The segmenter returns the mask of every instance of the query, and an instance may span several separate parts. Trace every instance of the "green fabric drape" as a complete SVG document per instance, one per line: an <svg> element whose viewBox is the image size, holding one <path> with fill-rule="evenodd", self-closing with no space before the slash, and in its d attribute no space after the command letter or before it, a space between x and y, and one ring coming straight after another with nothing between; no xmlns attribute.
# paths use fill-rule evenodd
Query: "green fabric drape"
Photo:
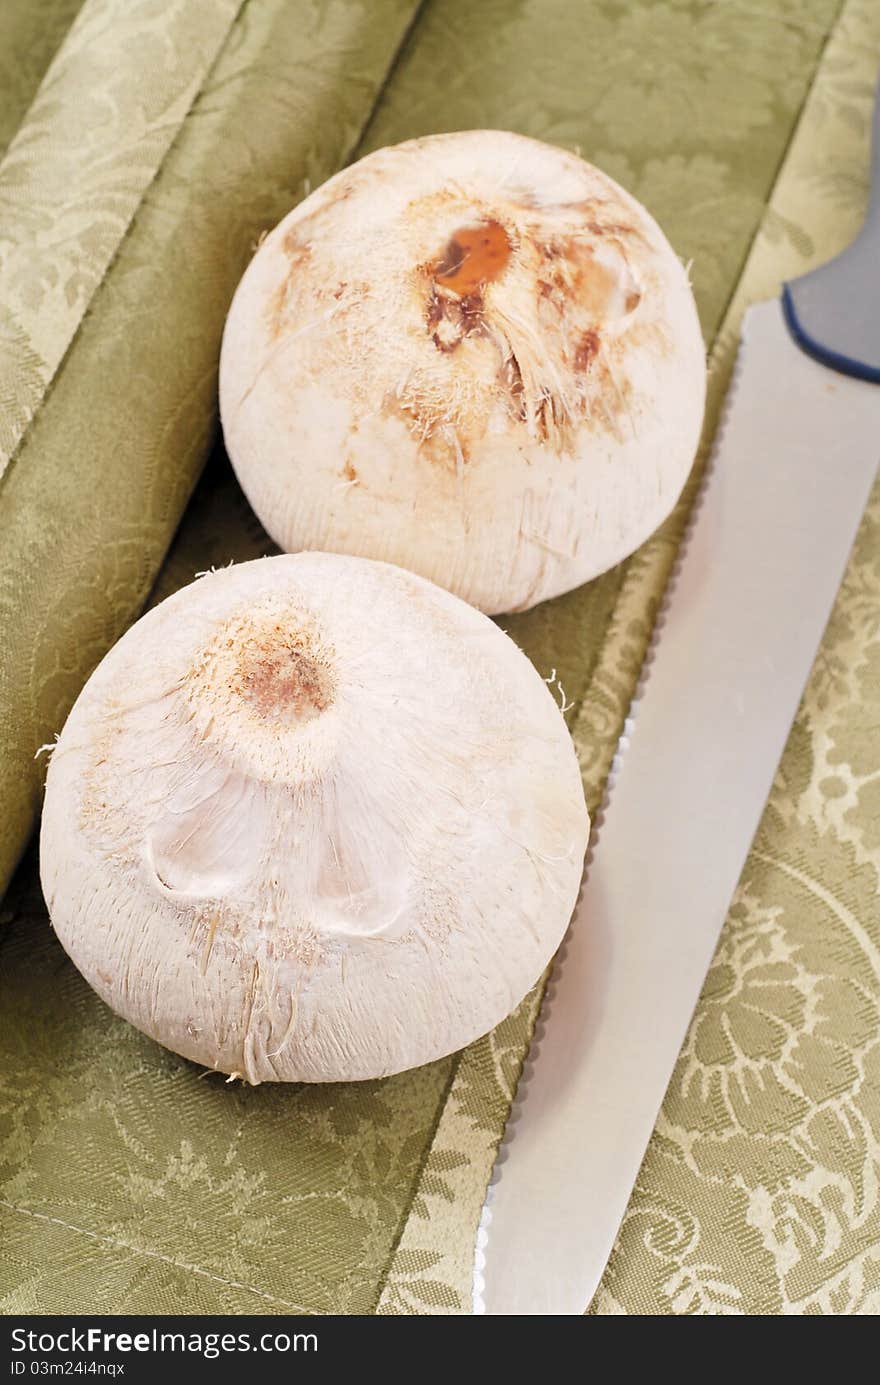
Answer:
<svg viewBox="0 0 880 1385"><path fill-rule="evenodd" d="M7 659L21 735L10 747L31 810L38 792L29 757L57 729L79 681L144 599L213 429L216 344L226 298L254 234L347 154L373 109L358 151L431 130L495 124L579 148L642 197L689 261L713 365L709 431L717 416L744 302L828 253L854 228L863 199L872 68L880 59L880 21L871 1L808 0L755 6L743 0L593 0L576 7L559 0L436 0L422 7L377 103L374 99L414 7L248 2L165 157L0 489L0 522L28 538L0 593L32 622ZM93 997L52 939L29 858L8 895L0 943L0 1303L4 1311L467 1313L473 1238L485 1185L534 1020L537 993L489 1037L454 1058L384 1082L317 1088L228 1088L130 1030ZM871 734L877 718L877 503L868 516L762 828L593 1312L865 1312L877 1305L880 978L873 908L880 841ZM556 667L573 706L569 718L592 805L598 800L688 504L627 564L577 592L502 622L546 675ZM151 595L156 600L206 566L270 551L217 445ZM78 562L42 571L71 541L63 520L75 513Z"/></svg>
<svg viewBox="0 0 880 1385"><path fill-rule="evenodd" d="M0 878L5 884L33 824L41 786L34 754L60 724L87 674L143 605L198 475L215 428L216 361L226 308L255 241L304 191L333 172L354 146L415 9L415 0L283 3L279 0L178 0L160 7L147 0L86 0L0 168L0 346L5 360L0 390L0 456L7 460L0 482L0 648Z"/></svg>
<svg viewBox="0 0 880 1385"><path fill-rule="evenodd" d="M53 57L84 0L30 0L30 3L7 3L0 7L0 158L16 132Z"/></svg>

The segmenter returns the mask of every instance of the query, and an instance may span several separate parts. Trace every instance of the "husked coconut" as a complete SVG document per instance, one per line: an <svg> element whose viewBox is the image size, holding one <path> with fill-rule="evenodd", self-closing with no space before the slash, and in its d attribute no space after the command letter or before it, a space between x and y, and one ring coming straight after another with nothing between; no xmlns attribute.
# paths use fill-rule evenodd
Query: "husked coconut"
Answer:
<svg viewBox="0 0 880 1385"><path fill-rule="evenodd" d="M419 139L378 151L331 179L292 211L263 242L242 279L227 319L221 359L220 398L226 444L240 482L267 531L284 550L323 549L392 561L432 579L489 613L526 608L594 577L632 552L670 512L682 488L697 446L706 391L704 349L687 273L651 215L609 177L571 153L507 132L475 131Z"/></svg>
<svg viewBox="0 0 880 1385"><path fill-rule="evenodd" d="M257 1082L372 1079L438 1058L484 1034L510 1012L539 976L564 934L578 889L589 824L574 750L555 699L524 655L490 620L443 590L400 568L352 557L306 554L265 559L206 575L145 615L105 657L75 704L51 759L41 837L41 877L54 928L81 973L111 1007L153 1038L200 1064Z"/></svg>

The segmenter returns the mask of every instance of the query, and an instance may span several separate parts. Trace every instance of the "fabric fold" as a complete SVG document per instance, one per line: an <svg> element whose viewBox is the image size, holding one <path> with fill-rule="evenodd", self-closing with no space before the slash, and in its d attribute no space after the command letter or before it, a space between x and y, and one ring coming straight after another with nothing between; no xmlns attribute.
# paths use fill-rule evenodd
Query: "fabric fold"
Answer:
<svg viewBox="0 0 880 1385"><path fill-rule="evenodd" d="M870 597L877 598L878 482L795 727L609 1265L589 1312L596 1314L875 1312L879 1203L872 1195L857 1213L864 1167L880 1168L880 1103L861 1073L873 1069L880 992L871 943L862 950L835 913L866 924L875 911L880 865L868 730L879 702ZM782 282L828 260L854 238L865 204L874 77L880 57L880 22L869 0L848 0L834 26L810 91L728 305L721 298L711 354L705 437L699 464L673 517L628 563L571 723L591 807L597 806L638 677L657 603L668 577L729 383L743 314L748 303L778 294ZM410 1215L379 1297L378 1313L470 1312L476 1229L494 1156L538 1010L538 995L529 998L514 1043L505 1029L464 1053L435 1133ZM815 856L834 884L795 879L797 867ZM496 1092L498 1123L475 1129L474 1110L489 1108L488 1092ZM853 1028L847 997L859 993L865 1002L865 1024ZM844 1148L843 1130L850 1126L867 1132L860 1147ZM817 1068L833 1060L842 1080L823 1085ZM824 1052L811 1039L813 1006L828 1047ZM841 832L834 800L842 796L851 805ZM501 1062L515 1076L506 1085L493 1075ZM798 1152L812 1146L816 1159L800 1161ZM834 1187L845 1198L831 1211Z"/></svg>
<svg viewBox="0 0 880 1385"><path fill-rule="evenodd" d="M148 0L86 0L44 79L25 121L0 164L0 204L4 211L0 236L0 295L4 334L18 345L4 375L0 415L0 476L9 464L149 186L154 179L239 10L241 0L175 0L159 9Z"/></svg>
<svg viewBox="0 0 880 1385"><path fill-rule="evenodd" d="M0 8L0 159L18 129L49 65L84 0L7 0Z"/></svg>
<svg viewBox="0 0 880 1385"><path fill-rule="evenodd" d="M9 1312L95 1311L468 1313L474 1233L491 1165L534 1024L539 990L493 1033L460 1055L384 1082L317 1088L228 1088L151 1043L108 1012L59 953L28 860L10 893L0 976L0 1154L0 1307ZM817 116L797 144L802 202L769 199L838 2L814 0L800 7L678 0L650 6L486 3L435 0L419 18L359 150L433 129L500 124L579 149L614 173L651 207L692 269L706 337L715 344L717 404L736 322L726 311L759 223L763 228L744 293L771 292L776 274L805 254L822 254L836 217L840 182L809 203ZM719 1043L738 1034L747 1063L763 1060L761 1093L730 1110L691 1095L683 1117L672 1092L594 1311L711 1311L714 1280L731 1284L714 1309L773 1300L773 1275L791 1263L789 1306L802 1279L821 1312L851 1268L868 1288L845 1290L854 1312L870 1298L873 1271L859 1221L865 1191L872 1198L875 1140L841 1134L880 1125L866 1098L876 1064L876 1029L854 1023L873 996L871 974L851 962L840 920L782 893L775 887L726 930L718 971L699 1006L699 1043L716 1045L715 1083L731 1080ZM595 806L638 673L656 601L672 561L686 504L667 528L616 573L505 624L546 676L555 667L574 706L570 716L591 804ZM847 738L855 696L868 697L872 651L868 633L870 547L864 548L832 652L843 693L818 692L809 716L831 718L818 741L802 718L784 767L794 797L776 801L774 822L796 833L784 852L810 853L820 827L834 826L837 842L819 847L850 913L871 880L870 793L864 728ZM269 548L217 445L151 594L157 600L211 564L257 556ZM318 133L357 92L354 42L344 62L330 41L346 6L296 5L299 32L309 18L312 63L297 74L305 122L316 105ZM262 28L258 47L247 47L248 19L264 12L251 0L232 34L241 34L240 64L204 92L184 126L206 129L195 166L210 169L232 127L212 122L220 93L266 76L293 30ZM141 486L166 534L194 476L208 430L201 402L213 389L213 359L204 351L205 382L163 419L184 473L170 500L168 463L153 493ZM830 47L815 106L845 111L827 132L836 167L863 171L861 114L871 93L849 90L850 53ZM794 1131L777 1140L793 1069L778 1069L773 1045L780 1022L787 1042L803 1033L803 1082L840 1077L813 1092ZM118 589L147 591L142 532L129 511L114 546ZM198 349L199 296L180 275L182 341L163 336L158 351L180 364ZM263 147L279 97L271 84L246 109ZM220 225L236 240L245 214L236 205L255 185L245 177L225 197ZM125 243L134 242L180 148L174 146ZM823 1149L815 1190L790 1150ZM749 1204L731 1171L762 1169L765 1179ZM116 333L99 359L112 387L113 354L134 348ZM106 605L91 634L93 659L111 635ZM120 502L109 465L95 516ZM820 1225L840 1235L828 1248L829 1281L823 1284ZM168 311L131 313L134 339ZM320 161L304 155L294 177L320 178ZM65 387L67 362L27 444ZM29 587L31 610L65 586ZM864 55L880 52L880 35L865 25ZM780 858L779 831L760 846L764 858ZM775 921L801 918L804 932L786 934ZM346 69L348 82L331 93L328 74ZM76 339L80 350L106 284ZM761 958L765 938L788 955ZM675 1220L682 1198L700 1214ZM749 1251L721 1263L728 1243ZM272 216L269 198L247 224ZM872 0L849 0L847 13L868 9ZM877 1246L873 1202L864 1221ZM46 543L33 549L46 564L54 549ZM690 1133L703 1161L689 1164ZM844 786L833 807L830 775ZM55 634L56 657L71 647ZM761 1293L746 1282L757 1267Z"/></svg>
<svg viewBox="0 0 880 1385"><path fill-rule="evenodd" d="M0 205L5 206L0 254L3 447L12 460L0 482L0 637L4 652L0 682L0 884L4 886L32 828L41 790L34 754L57 731L89 671L141 608L201 467L216 423L216 366L226 306L257 238L312 186L334 172L355 143L413 14L414 0L345 3L209 0L177 0L169 6L88 0L57 55L0 172Z"/></svg>

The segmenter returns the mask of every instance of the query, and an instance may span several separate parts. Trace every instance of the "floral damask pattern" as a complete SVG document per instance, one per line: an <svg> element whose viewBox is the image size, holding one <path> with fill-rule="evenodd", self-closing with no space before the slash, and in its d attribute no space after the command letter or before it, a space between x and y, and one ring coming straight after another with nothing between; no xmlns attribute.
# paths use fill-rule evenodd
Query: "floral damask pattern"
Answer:
<svg viewBox="0 0 880 1385"><path fill-rule="evenodd" d="M637 1188L620 1243L593 1307L593 1312L732 1312L781 1310L782 1294L762 1298L755 1290L757 1255L771 1280L770 1262L748 1221L749 1205L745 1193L733 1188L722 1219L716 1189L694 1177L685 1158L683 1170L677 1162L648 1194ZM818 106L828 102L824 64L818 90L786 166L786 175L761 223L761 237L718 335L714 352L707 435L711 434L729 376L739 321L749 299L778 292L780 276L808 268L807 255L823 260L856 228L838 224L814 186L840 153L860 146L861 198L850 199L851 215L864 205L865 143L872 88L857 71L848 87L848 100L860 102L861 122L831 120L817 140ZM575 702L572 725L591 805L597 802L644 655L657 598L669 572L693 492L692 484L678 513L620 572L591 585L587 613L605 627L602 641L590 644L585 680L570 685ZM742 1062L764 1063L767 1091L756 1097L751 1070L725 1076L736 1094L748 1139L760 1143L785 1115L791 1080L782 1070L782 1043L798 1025L798 994L785 967L746 977L744 950L706 983L717 990L707 1009L701 1042L740 1062L734 1043L743 1045ZM724 156L668 157L666 167L693 178L692 190L676 208L674 183L656 182L653 205L669 208L660 218L678 246L687 254L690 236L704 237L712 271L701 275L699 242L692 274L706 328L720 322L730 284L730 248L718 231L717 219L724 216ZM433 1312L469 1310L472 1248L450 1230L451 1218L438 1201L431 1226L409 1220L399 1254L407 1258L389 1274L379 1311L425 1311L406 1301L407 1265L415 1254L442 1254L432 1262L434 1280L457 1289L459 1307L450 1311L437 1296ZM446 1153L481 1149L459 1112L457 1078L434 1144ZM796 728L781 778L804 792L812 778L812 740L809 728ZM866 8L852 4L827 57L832 79ZM628 153L617 169L645 197L639 178L648 179L661 164L654 158L639 162ZM459 1181L458 1216L478 1217L469 1198L482 1194L474 1169ZM794 20L801 37L820 33L802 8L763 16L773 24ZM880 34L858 30L862 67L880 53ZM739 197L730 225L764 198L753 189L747 198ZM810 201L791 199L786 193L799 178L814 189ZM713 1258L705 1255L710 1229L720 1236L724 1250ZM710 1102L689 1113L688 1132L714 1109ZM858 877L860 907L872 898L870 876ZM520 639L539 626L542 611L513 630ZM698 175L704 175L708 221L703 231ZM660 1255L666 1274L662 1295L652 1265ZM606 605L597 607L596 591L607 583L614 590ZM651 1152L667 1149L661 1124ZM735 936L737 913L733 913L724 938ZM870 517L862 541L870 543ZM805 1056L809 1046L802 1037L799 1052ZM738 7L726 7L725 23Z"/></svg>
<svg viewBox="0 0 880 1385"><path fill-rule="evenodd" d="M16 132L53 57L82 4L82 0L31 0L28 4L7 3L0 8L0 93L0 158Z"/></svg>
<svg viewBox="0 0 880 1385"><path fill-rule="evenodd" d="M230 1088L155 1046L111 1015L82 983L49 936L29 862L7 904L0 1003L0 1307L5 1311L132 1311L468 1313L474 1236L489 1173L537 1013L541 987L494 1033L456 1057L383 1083L317 1088ZM877 983L865 903L876 889L876 820L869 737L876 722L876 506L865 527L762 827L593 1312L867 1312L878 1294L876 1180L878 1133ZM780 277L832 252L863 200L865 114L880 41L873 0L849 0L769 208L760 219L838 4L834 1L594 0L579 8L554 0L434 1L423 8L361 148L433 129L499 124L582 149L648 201L691 268L707 338L716 334L710 424L717 415L745 302L776 290ZM295 127L313 121L284 174L285 140L271 146L275 191L243 210L256 185L245 177L225 203L231 223L271 221L274 201L321 177L346 140L314 124L314 106L350 101L345 129L356 128L393 41L353 78L358 30L350 5L285 7L286 28L266 23L272 0L250 1L126 242L136 247L164 190L191 184L184 146L201 135L197 164L222 141L251 157L234 99L258 64L262 85L276 71L278 109L294 109L281 70L298 42L313 55L300 65ZM628 564L578 592L503 622L543 672L561 679L591 805L597 804L681 530L686 505ZM213 354L223 292L156 310L167 332L188 329L187 356L207 336L203 375L174 412L136 408L140 428L165 460L150 495L150 558L138 523L112 524L113 615L49 620L39 659L55 716L125 612L132 614L154 568L158 531L180 513L213 417ZM217 449L153 595L173 590L200 568L265 552L267 543ZM77 581L97 609L104 567L80 554ZM238 254L213 242L209 278L234 281ZM56 400L83 390L73 353L58 374ZM117 293L149 268L145 242L129 273L110 270ZM36 532L21 561L46 563L46 537ZM132 298L130 351L148 335ZM731 306L726 306L760 220L761 229ZM387 25L403 29L403 7L389 4ZM81 448L97 428L65 431ZM79 663L72 629L92 653ZM168 336L165 349L175 369L182 358Z"/></svg>
<svg viewBox="0 0 880 1385"><path fill-rule="evenodd" d="M880 758L880 486L866 514L765 814L696 1012L593 1313L877 1313L880 1303L880 931L876 904L880 882L880 800L875 794ZM747 300L778 292L779 282L827 259L853 237L864 206L869 121L880 45L880 15L868 0L848 4L832 39L721 336L721 352L728 350Z"/></svg>
<svg viewBox="0 0 880 1385"><path fill-rule="evenodd" d="M711 341L743 261L745 249L759 219L784 148L778 135L790 129L804 96L804 83L839 8L839 0L762 4L748 0L597 0L575 7L567 0L485 0L478 8L463 0L447 0L429 6L373 118L364 146L370 148L434 130L496 124L579 150L644 200L686 260L691 260L704 332Z"/></svg>
<svg viewBox="0 0 880 1385"><path fill-rule="evenodd" d="M160 11L148 0L86 0L46 77L22 127L0 165L0 207L4 208L0 236L0 297L14 329L23 333L31 352L13 356L4 385L17 408L0 416L0 474L13 454L147 188L179 128L235 18L240 0L174 0ZM125 55L137 49L138 62L126 63ZM63 209L65 232L59 235L59 209ZM16 372L16 359L22 359L28 368ZM64 103L65 117L58 120L59 104Z"/></svg>
<svg viewBox="0 0 880 1385"><path fill-rule="evenodd" d="M0 245L0 284L26 270L48 286L25 330L20 299L11 296L16 322L0 307L0 424L25 428L14 459L0 478L0 646L0 888L4 888L33 826L42 785L34 753L55 734L90 670L143 606L202 466L216 427L216 370L227 305L256 240L306 189L335 170L355 145L417 1L250 0L206 74L204 43L183 43L202 6L88 0L0 170L0 196L9 198L9 260ZM83 119L88 171L83 190L70 199L57 185L79 174L69 148ZM49 389L44 386L66 332L76 332ZM137 145L130 174L119 150ZM109 67L114 74L106 92L97 77ZM33 227L32 254L19 233ZM214 20L230 7L213 7Z"/></svg>
<svg viewBox="0 0 880 1385"><path fill-rule="evenodd" d="M115 1017L85 986L49 934L33 868L21 874L10 897L2 934L0 1121L0 1312L103 1307L109 1311L369 1312L400 1218L400 1192L413 1186L430 1136L424 1113L441 1104L451 1068L448 1061L391 1080L334 1087L231 1086L166 1052Z"/></svg>

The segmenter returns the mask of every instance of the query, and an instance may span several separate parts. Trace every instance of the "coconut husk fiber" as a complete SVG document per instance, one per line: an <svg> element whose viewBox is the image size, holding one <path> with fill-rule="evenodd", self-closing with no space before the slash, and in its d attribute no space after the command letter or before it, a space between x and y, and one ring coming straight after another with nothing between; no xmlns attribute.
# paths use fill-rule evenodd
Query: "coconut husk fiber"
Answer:
<svg viewBox="0 0 880 1385"><path fill-rule="evenodd" d="M745 304L841 248L864 209L869 116L880 43L875 0L746 3L531 0L436 0L420 7L339 0L251 0L230 18L172 142L132 213L0 488L0 523L15 545L3 562L2 806L8 867L25 839L40 793L32 752L52 737L89 668L143 604L189 581L197 570L269 551L215 440L214 370L224 309L254 237L358 144L358 151L436 130L497 125L580 150L646 202L691 270L713 371L707 437L715 424ZM7 896L0 940L0 1306L5 1312L469 1313L475 1231L492 1163L533 1026L541 988L492 1034L454 1057L382 1082L325 1087L225 1086L118 1021L88 989L53 939L29 856ZM601 1313L859 1313L877 1309L880 982L877 973L876 631L878 499L874 499L614 1251L591 1311ZM591 808L598 804L693 488L671 522L628 563L583 589L503 623L547 676L562 681ZM151 41L123 47L131 81L166 62L153 30ZM187 504L205 453L209 464ZM52 131L49 100L39 127Z"/></svg>

